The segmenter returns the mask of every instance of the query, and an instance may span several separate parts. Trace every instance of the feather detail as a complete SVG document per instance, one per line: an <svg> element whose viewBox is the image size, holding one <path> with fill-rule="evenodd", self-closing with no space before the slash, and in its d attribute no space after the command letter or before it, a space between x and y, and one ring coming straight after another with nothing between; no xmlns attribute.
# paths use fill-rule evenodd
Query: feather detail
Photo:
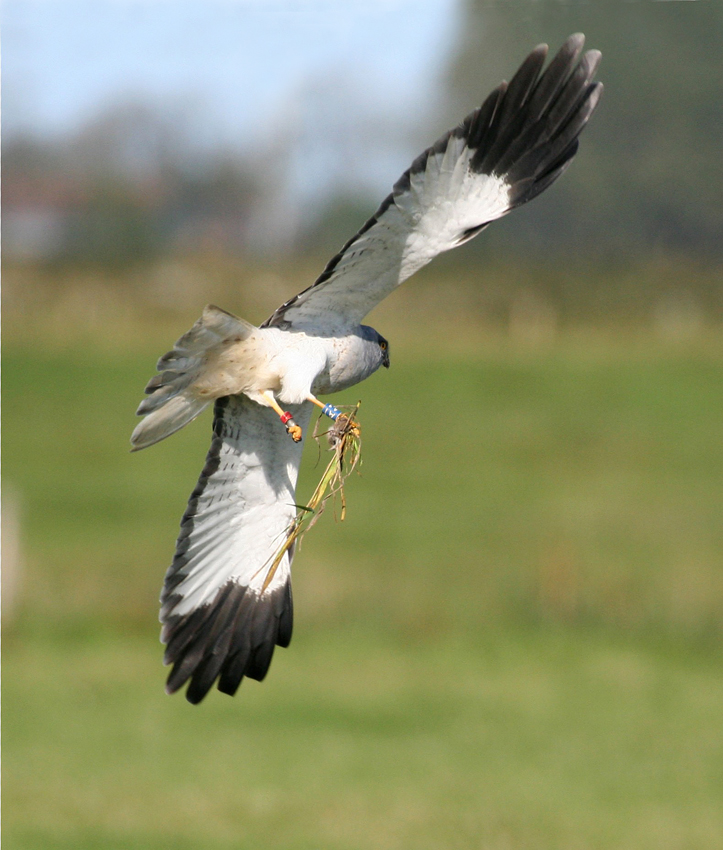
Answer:
<svg viewBox="0 0 723 850"><path fill-rule="evenodd" d="M155 444L175 433L202 413L210 403L210 399L202 399L195 397L189 392L182 392L174 395L169 400L164 402L153 412L147 415L136 427L131 436L132 451L138 451Z"/></svg>
<svg viewBox="0 0 723 850"><path fill-rule="evenodd" d="M147 396L138 407L137 414L146 417L135 429L131 437L132 450L137 451L159 442L177 431L198 416L214 399L227 394L244 383L244 376L249 366L255 368L255 348L248 344L257 330L253 325L213 305L207 305L194 326L176 342L174 348L159 359L157 365L158 373L148 383L145 389ZM235 368L229 369L231 359Z"/></svg>

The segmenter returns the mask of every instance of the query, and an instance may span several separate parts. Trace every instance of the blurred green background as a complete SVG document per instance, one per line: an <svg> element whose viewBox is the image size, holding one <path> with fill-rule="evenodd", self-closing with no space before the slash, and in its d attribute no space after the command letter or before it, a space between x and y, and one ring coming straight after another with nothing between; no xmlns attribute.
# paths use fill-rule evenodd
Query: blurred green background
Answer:
<svg viewBox="0 0 723 850"><path fill-rule="evenodd" d="M277 651L265 683L245 682L234 700L213 691L199 708L165 695L156 617L158 596L180 518L209 444L210 416L147 452L127 453L133 413L157 359L211 300L255 323L315 278L327 257L374 208L373 181L316 197L315 212L289 234L282 224L295 193L276 194L272 220L257 212L271 173L237 151L183 152L182 163L169 146L143 147L141 127L158 127L158 110L134 108L132 121L97 122L59 137L21 132L6 138L3 380L4 838L10 848L359 848L713 849L723 846L723 394L723 282L720 235L720 99L721 12L715 4L448 3L457 34L440 63L437 112L396 145L403 161L473 106L538 41L558 42L579 28L604 52L605 97L568 175L537 202L419 274L369 319L391 342L392 368L334 400L362 404L363 466L347 487L348 517L340 524L330 509L304 541L294 563L295 633L290 648ZM298 495L309 496L323 461L309 444ZM141 169L117 154L139 143ZM235 4L211 3L219 20ZM258 220L282 223L260 236Z"/></svg>

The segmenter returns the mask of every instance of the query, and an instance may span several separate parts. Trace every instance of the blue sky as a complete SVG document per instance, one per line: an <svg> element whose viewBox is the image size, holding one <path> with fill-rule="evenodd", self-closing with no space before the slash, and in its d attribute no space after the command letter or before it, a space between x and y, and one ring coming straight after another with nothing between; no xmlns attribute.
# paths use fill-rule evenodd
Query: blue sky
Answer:
<svg viewBox="0 0 723 850"><path fill-rule="evenodd" d="M456 35L458 0L310 0L304 3L287 0L5 0L3 4L3 129L7 135L23 129L42 134L64 134L116 102L133 99L172 107L191 103L208 132L229 144L253 143L266 122L312 80L348 87L379 106L380 112L420 108L425 96L435 98L435 84Z"/></svg>

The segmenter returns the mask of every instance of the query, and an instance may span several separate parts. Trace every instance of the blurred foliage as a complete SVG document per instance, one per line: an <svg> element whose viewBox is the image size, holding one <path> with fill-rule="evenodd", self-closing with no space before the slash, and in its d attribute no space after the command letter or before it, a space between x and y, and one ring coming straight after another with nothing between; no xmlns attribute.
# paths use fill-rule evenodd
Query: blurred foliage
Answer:
<svg viewBox="0 0 723 850"><path fill-rule="evenodd" d="M475 243L475 251L509 252L508 242L514 238L515 253L564 244L605 259L622 251L632 255L685 253L720 257L723 250L723 169L720 163L723 120L723 7L720 3L579 2L512 0L465 0L460 47L449 66L447 120L454 123L502 77L509 79L533 45L545 41L554 52L571 32L582 31L586 36L586 47L602 50L603 60L597 77L606 85L601 104L581 140L580 154L568 172L544 197L510 217L507 234L496 226Z"/></svg>
<svg viewBox="0 0 723 850"><path fill-rule="evenodd" d="M625 258L605 263L575 254L542 263L525 258L480 257L472 242L418 273L373 312L370 322L407 339L417 324L432 321L464 329L484 327L497 332L551 339L568 328L598 328L652 331L662 338L687 339L718 329L723 321L723 269L719 263L681 257ZM235 257L215 250L175 253L124 268L87 264L63 266L5 262L3 272L4 333L8 339L38 332L67 341L78 335L136 335L151 317L168 328L168 344L175 339L181 327L196 320L204 303L212 302L260 325L276 306L313 282L321 272L333 249L291 260L283 256L267 260Z"/></svg>
<svg viewBox="0 0 723 850"><path fill-rule="evenodd" d="M180 126L177 115L157 113L141 104L126 104L110 109L65 139L11 138L3 147L4 203L7 213L2 222L10 256L32 262L44 259L52 269L81 266L122 268L137 265L175 248L191 251L209 247L238 253L248 242L255 206L261 197L263 177L253 160L201 145Z"/></svg>
<svg viewBox="0 0 723 850"><path fill-rule="evenodd" d="M346 115L335 85L315 90L301 106L298 124L278 123L256 149L221 150L208 127L195 126L193 116L136 103L114 104L66 137L3 139L4 245L7 258L47 261L57 265L131 266L172 251L210 250L235 255L264 254L273 258L324 251L334 254L373 212L382 197L368 197L355 165L366 157L368 174L406 144L399 133L411 120L374 112L372 93ZM659 3L466 0L462 8L459 41L450 58L438 119L423 133L420 148L468 113L504 77L509 78L533 45L545 40L554 51L572 31L585 31L588 45L604 52L599 76L607 86L600 108L583 136L580 153L570 170L542 199L518 211L471 243L472 254L482 259L545 255L568 259L571 252L589 262L618 263L624 257L637 265L679 257L705 263L720 262L723 240L723 168L719 167L723 116L723 6L719 3ZM400 174L389 172L389 187Z"/></svg>
<svg viewBox="0 0 723 850"><path fill-rule="evenodd" d="M321 270L328 260L337 253L371 216L376 210L373 199L340 193L319 209L318 220L305 236L303 246L299 246L301 251L310 258L317 257Z"/></svg>

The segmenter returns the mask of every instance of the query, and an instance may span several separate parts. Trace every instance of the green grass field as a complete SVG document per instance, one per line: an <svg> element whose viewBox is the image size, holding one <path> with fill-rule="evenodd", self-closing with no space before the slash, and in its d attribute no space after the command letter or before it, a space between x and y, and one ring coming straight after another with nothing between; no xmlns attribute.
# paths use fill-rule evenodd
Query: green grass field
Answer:
<svg viewBox="0 0 723 850"><path fill-rule="evenodd" d="M543 346L514 345L502 338L447 340L429 353L379 327L392 338L392 367L338 401L362 400L363 468L347 487L348 518L340 525L329 511L306 538L295 562L296 633L289 650L278 650L265 683L247 682L233 701L213 691L199 708L164 695L156 601L183 510L209 442L209 417L147 452L128 454L128 438L144 383L176 331L150 331L147 338L46 346L11 338L4 351L4 483L21 510L21 569L16 602L7 616L4 643L4 839L12 850L107 848L289 848L351 850L413 848L695 850L723 847L723 353L715 339L668 345L651 338L562 336ZM308 496L321 469L314 446L308 446L299 497Z"/></svg>

